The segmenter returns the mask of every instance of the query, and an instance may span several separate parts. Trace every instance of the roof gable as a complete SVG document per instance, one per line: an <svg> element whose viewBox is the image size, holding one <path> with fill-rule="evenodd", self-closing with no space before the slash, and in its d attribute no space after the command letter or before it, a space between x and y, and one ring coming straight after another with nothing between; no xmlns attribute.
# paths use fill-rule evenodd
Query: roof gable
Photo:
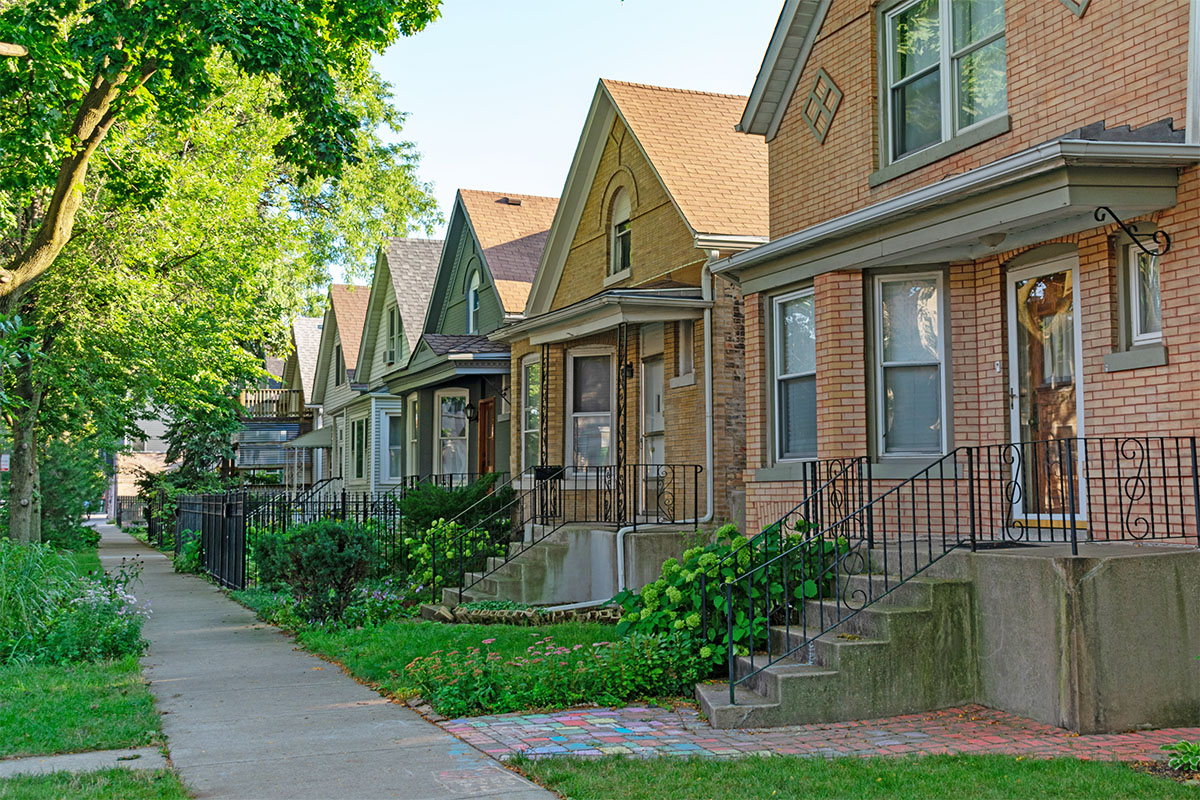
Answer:
<svg viewBox="0 0 1200 800"><path fill-rule="evenodd" d="M495 284L504 312L510 314L522 314L558 204L558 198L459 189L459 198L467 223L482 251L482 257Z"/></svg>
<svg viewBox="0 0 1200 800"><path fill-rule="evenodd" d="M336 344L341 343L343 362L347 365L346 384L354 380L347 349L351 340L355 342L354 348L357 352L363 326L361 313L354 310L361 303L369 299L369 286L330 285L329 294L329 303L322 321L313 390L311 402L315 405L323 405L326 401L326 391L329 381L330 371L338 367L333 363ZM348 334L341 329L340 319L344 319L350 325L358 325L358 329L350 328ZM335 298L340 298L344 314L339 318Z"/></svg>
<svg viewBox="0 0 1200 800"><path fill-rule="evenodd" d="M306 404L312 402L321 338L322 318L298 317L292 324L293 356L295 360L302 396Z"/></svg>
<svg viewBox="0 0 1200 800"><path fill-rule="evenodd" d="M371 287L333 284L330 288L330 300L342 346L343 357L348 371L356 368L371 292Z"/></svg>
<svg viewBox="0 0 1200 800"><path fill-rule="evenodd" d="M605 80L599 81L527 303L526 317L547 312L551 307L564 266L590 194L614 120L621 120L697 242L705 238L721 238L743 242L746 247L767 241L769 225L767 149L765 143L736 133L735 125L747 98Z"/></svg>
<svg viewBox="0 0 1200 800"><path fill-rule="evenodd" d="M444 242L440 240L393 237L388 239L379 252L372 284L372 294L362 335L363 344L356 361L361 381L371 381L381 376L370 375L370 366L374 358L378 332L383 323L384 312L393 297L399 311L402 332L408 345L410 357L423 327Z"/></svg>
<svg viewBox="0 0 1200 800"><path fill-rule="evenodd" d="M738 126L738 130L748 133L762 135L769 141L774 138L806 64L814 42L826 15L832 0L786 0Z"/></svg>

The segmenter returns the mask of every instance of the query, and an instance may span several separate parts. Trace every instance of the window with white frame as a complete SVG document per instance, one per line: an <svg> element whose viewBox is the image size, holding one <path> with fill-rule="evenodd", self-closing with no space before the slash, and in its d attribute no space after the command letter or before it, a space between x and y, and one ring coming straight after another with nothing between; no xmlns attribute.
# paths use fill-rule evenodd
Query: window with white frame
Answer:
<svg viewBox="0 0 1200 800"><path fill-rule="evenodd" d="M611 209L610 254L609 275L621 274L631 268L631 202L628 192L623 189L619 189L612 201Z"/></svg>
<svg viewBox="0 0 1200 800"><path fill-rule="evenodd" d="M351 429L352 439L353 473L356 479L364 478L366 470L366 452L367 420L363 419L353 420Z"/></svg>
<svg viewBox="0 0 1200 800"><path fill-rule="evenodd" d="M568 374L569 385L568 396L570 406L568 416L569 451L573 468L581 468L611 465L613 456L613 424L614 386L613 357L611 353L572 354Z"/></svg>
<svg viewBox="0 0 1200 800"><path fill-rule="evenodd" d="M694 370L694 335L695 327L694 320L681 320L676 323L677 376L681 377L693 374Z"/></svg>
<svg viewBox="0 0 1200 800"><path fill-rule="evenodd" d="M466 414L468 395L466 391L457 389L438 392L435 397L435 412L437 423L437 453L438 463L437 472L445 474L460 474L468 472L468 422Z"/></svg>
<svg viewBox="0 0 1200 800"><path fill-rule="evenodd" d="M393 364L398 360L400 351L399 321L399 312L397 306L392 306L388 308L386 315L387 323L387 336L385 360L388 365Z"/></svg>
<svg viewBox="0 0 1200 800"><path fill-rule="evenodd" d="M337 477L342 477L345 473L344 448L344 442L343 429L345 424L344 418L340 421L334 420L335 438L335 456Z"/></svg>
<svg viewBox="0 0 1200 800"><path fill-rule="evenodd" d="M341 343L335 345L334 358L334 362L332 368L334 371L334 386L340 386L343 382L345 371Z"/></svg>
<svg viewBox="0 0 1200 800"><path fill-rule="evenodd" d="M539 357L532 357L522 362L521 371L522 390L521 401L522 469L526 470L540 465L541 372L542 366Z"/></svg>
<svg viewBox="0 0 1200 800"><path fill-rule="evenodd" d="M471 274L466 295L467 313L466 334L478 334L478 317L480 305L480 293L481 279L479 270L475 270Z"/></svg>
<svg viewBox="0 0 1200 800"><path fill-rule="evenodd" d="M1133 346L1162 342L1161 300L1159 278L1158 257L1146 254L1135 245L1129 244L1126 251L1128 282L1130 341Z"/></svg>
<svg viewBox="0 0 1200 800"><path fill-rule="evenodd" d="M810 288L775 299L775 419L778 460L812 459L817 457L816 352L814 292Z"/></svg>
<svg viewBox="0 0 1200 800"><path fill-rule="evenodd" d="M403 459L405 440L404 420L400 414L389 414L386 416L387 424L387 476L390 481L396 481L401 479L403 475Z"/></svg>
<svg viewBox="0 0 1200 800"><path fill-rule="evenodd" d="M1004 114L1007 108L1004 0L916 0L899 5L885 15L886 94L885 99L891 162L954 137L966 129Z"/></svg>
<svg viewBox="0 0 1200 800"><path fill-rule="evenodd" d="M945 395L942 273L922 273L876 276L874 297L876 412L879 453L886 455L926 455L943 453L945 446Z"/></svg>
<svg viewBox="0 0 1200 800"><path fill-rule="evenodd" d="M408 443L408 448L406 456L406 469L408 475L413 476L418 475L419 465L419 397L417 393L409 396L407 407L407 415L406 424Z"/></svg>

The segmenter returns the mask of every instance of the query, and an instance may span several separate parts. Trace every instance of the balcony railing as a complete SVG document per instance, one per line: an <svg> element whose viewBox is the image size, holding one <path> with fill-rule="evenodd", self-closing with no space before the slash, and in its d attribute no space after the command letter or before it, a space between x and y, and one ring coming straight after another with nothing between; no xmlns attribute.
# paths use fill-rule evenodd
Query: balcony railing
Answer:
<svg viewBox="0 0 1200 800"><path fill-rule="evenodd" d="M244 417L250 419L298 419L304 416L305 412L301 391L293 389L255 389L242 392L239 400L245 410Z"/></svg>

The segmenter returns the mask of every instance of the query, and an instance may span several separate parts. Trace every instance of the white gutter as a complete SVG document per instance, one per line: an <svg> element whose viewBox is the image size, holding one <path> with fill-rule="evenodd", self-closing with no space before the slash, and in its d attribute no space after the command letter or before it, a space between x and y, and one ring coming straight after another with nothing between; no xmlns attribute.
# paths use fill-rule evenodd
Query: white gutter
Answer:
<svg viewBox="0 0 1200 800"><path fill-rule="evenodd" d="M1071 164L1135 167L1184 167L1200 162L1200 148L1195 144L1136 142L1107 142L1083 140L1058 140L1039 145L969 171L809 227L756 248L732 256L716 263L712 272L721 273L747 269L824 241L840 238L917 212L927 207L945 205L961 198Z"/></svg>
<svg viewBox="0 0 1200 800"><path fill-rule="evenodd" d="M676 524L693 524L699 526L712 521L714 514L714 492L715 488L714 469L713 356L712 316L713 278L710 265L718 259L718 251L712 250L702 269L702 297L709 305L704 310L705 354L704 358L705 374L705 434L706 450L705 479L707 512L700 518L679 520ZM616 536L616 570L618 592L623 589L625 581L624 539L637 526L626 526L619 529ZM551 607L547 611L575 610L605 605L612 597L605 598Z"/></svg>
<svg viewBox="0 0 1200 800"><path fill-rule="evenodd" d="M1200 144L1200 70L1200 0L1190 0L1189 9L1188 59L1186 90L1185 141L1189 144Z"/></svg>

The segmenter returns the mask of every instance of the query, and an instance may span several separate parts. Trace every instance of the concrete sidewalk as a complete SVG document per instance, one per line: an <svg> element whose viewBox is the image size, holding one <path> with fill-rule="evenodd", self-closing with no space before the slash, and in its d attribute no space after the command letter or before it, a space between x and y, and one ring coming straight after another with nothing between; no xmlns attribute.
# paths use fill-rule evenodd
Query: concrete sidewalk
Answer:
<svg viewBox="0 0 1200 800"><path fill-rule="evenodd" d="M153 613L144 630L151 647L142 663L161 712L172 762L197 798L402 798L406 800L485 798L508 800L546 800L555 796L518 776L405 707L390 702L352 680L337 667L297 650L291 640L199 578L174 574L170 560L111 526L101 525L100 559L108 570L125 558L143 560L142 584L133 588L136 596L149 599Z"/></svg>

